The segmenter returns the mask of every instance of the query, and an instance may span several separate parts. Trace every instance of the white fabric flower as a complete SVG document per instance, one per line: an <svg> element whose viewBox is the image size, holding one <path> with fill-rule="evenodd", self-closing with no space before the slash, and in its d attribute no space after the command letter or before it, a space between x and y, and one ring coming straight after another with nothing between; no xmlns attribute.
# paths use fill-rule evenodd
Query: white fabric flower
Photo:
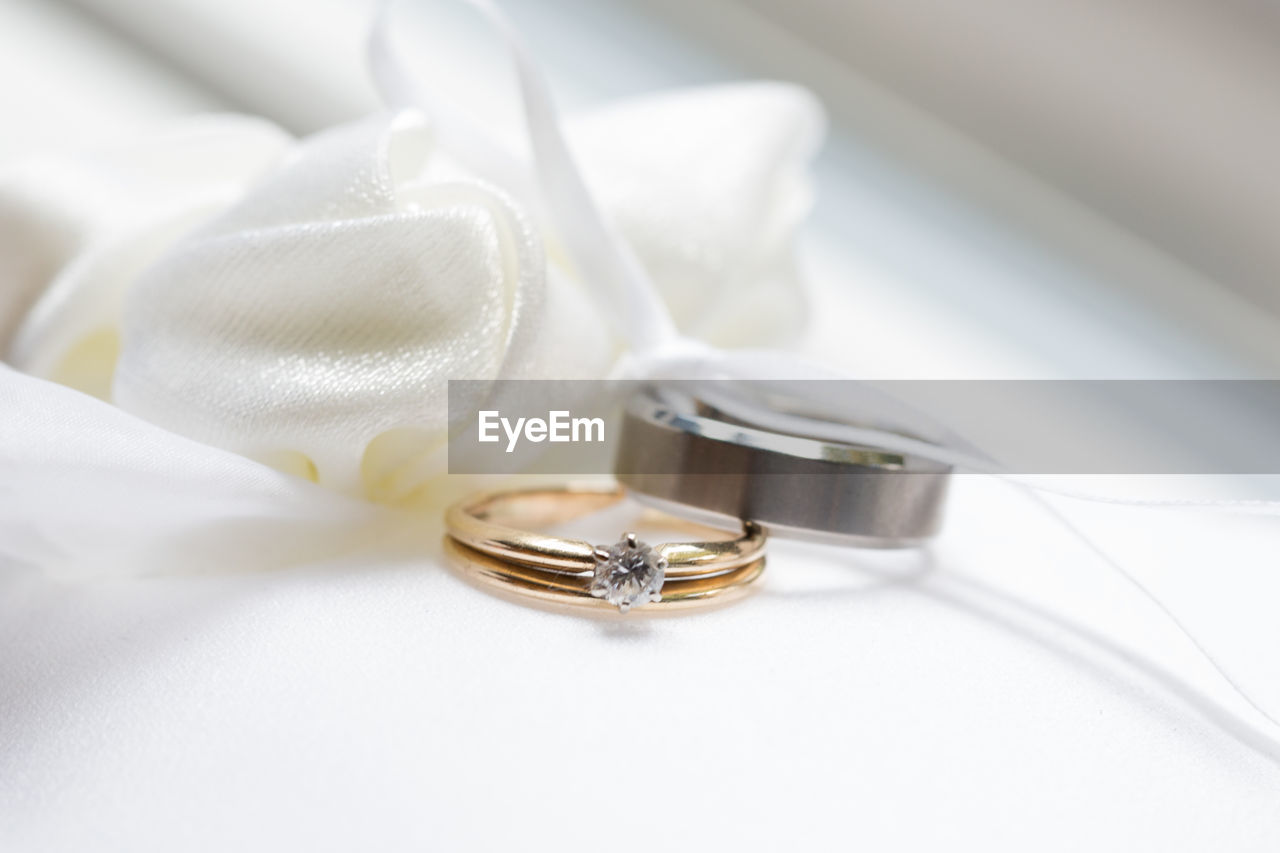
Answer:
<svg viewBox="0 0 1280 853"><path fill-rule="evenodd" d="M434 143L430 121L412 110L369 118L295 143L262 121L234 117L200 118L130 148L78 160L25 167L0 178L0 210L7 242L0 264L0 339L14 368L100 396L118 411L0 370L3 430L14 438L0 462L12 474L29 436L62 406L86 436L81 449L94 460L67 460L65 482L119 468L108 452L91 453L93 433L107 424L155 447L148 455L173 481L126 493L98 479L96 493L119 491L111 512L168 500L190 474L207 496L212 482L182 455L201 445L243 457L241 473L289 506L280 514L303 519L307 485L260 468L262 462L346 495L391 502L412 494L442 471L447 378L603 377L623 348L609 333L598 296L563 254L539 204L472 177ZM822 125L813 98L789 86L758 84L696 90L621 104L571 125L570 140L593 192L655 281L682 329L722 342L794 332L799 318L791 239L806 202L805 167ZM192 524L209 521L201 501L178 500L165 515L190 513ZM5 515L13 530L34 517L6 492ZM13 546L9 557L40 560L42 548ZM29 408L38 396L45 421L36 425ZM257 496L258 517L270 519L269 499ZM113 540L110 529L89 524L103 540Z"/></svg>
<svg viewBox="0 0 1280 853"><path fill-rule="evenodd" d="M186 239L139 278L127 307L113 399L123 408L177 432L263 460L294 465L294 469L344 493L380 492L400 468L441 447L446 429L446 379L601 375L612 356L585 298L561 294L549 311L540 241L519 211L499 192L475 181L422 179L431 148L426 123L412 112L329 130L301 144L283 166L252 189L244 200ZM395 466L377 453L362 478L361 463L376 437L395 434Z"/></svg>

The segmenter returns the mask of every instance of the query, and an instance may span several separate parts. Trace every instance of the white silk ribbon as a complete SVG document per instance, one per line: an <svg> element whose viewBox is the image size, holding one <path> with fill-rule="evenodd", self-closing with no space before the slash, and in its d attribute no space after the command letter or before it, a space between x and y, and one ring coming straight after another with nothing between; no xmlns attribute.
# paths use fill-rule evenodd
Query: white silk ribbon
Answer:
<svg viewBox="0 0 1280 853"><path fill-rule="evenodd" d="M671 318L634 252L596 205L567 146L551 98L550 89L540 68L506 16L489 0L474 0L471 5L480 12L503 40L514 62L520 87L527 131L537 166L540 189L556 223L558 236L567 244L580 278L590 283L603 315L612 322L619 337L635 350L646 351L663 346L677 334ZM391 4L385 4L378 13L370 45L370 67L387 100L393 103L405 98L420 99L415 105L439 113L447 109L434 99L429 99L395 61L390 39ZM469 123L463 124L459 111L446 112L454 125L471 131ZM467 132L459 150L467 150L482 133ZM498 161L505 174L517 174L505 157ZM491 145L483 149L488 158L498 159Z"/></svg>

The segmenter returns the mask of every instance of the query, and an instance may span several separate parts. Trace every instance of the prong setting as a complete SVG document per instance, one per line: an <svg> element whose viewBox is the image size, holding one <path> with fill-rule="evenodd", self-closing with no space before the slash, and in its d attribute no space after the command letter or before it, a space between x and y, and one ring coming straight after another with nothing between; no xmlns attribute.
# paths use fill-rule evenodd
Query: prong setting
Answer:
<svg viewBox="0 0 1280 853"><path fill-rule="evenodd" d="M662 600L661 591L668 562L658 550L640 540L634 533L626 532L614 546L596 546L591 550L596 564L589 590L590 594L617 606L620 612L627 613L632 607Z"/></svg>

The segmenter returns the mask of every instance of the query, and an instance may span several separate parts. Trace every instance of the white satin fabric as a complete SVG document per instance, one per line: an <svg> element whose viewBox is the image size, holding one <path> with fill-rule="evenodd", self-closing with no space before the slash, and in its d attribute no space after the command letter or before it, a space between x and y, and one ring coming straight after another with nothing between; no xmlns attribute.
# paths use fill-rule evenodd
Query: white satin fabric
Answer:
<svg viewBox="0 0 1280 853"><path fill-rule="evenodd" d="M267 122L249 117L208 115L157 129L128 143L72 157L50 157L9 166L0 173L0 345L5 348L7 361L22 370L106 395L112 359L77 358L85 347L97 343L113 350L123 301L138 273L191 227L236 200L250 184L274 166L291 144L287 134Z"/></svg>
<svg viewBox="0 0 1280 853"><path fill-rule="evenodd" d="M1141 842L1165 849L1275 849L1276 746L1177 630L1032 504L986 480L959 480L949 528L936 550L914 554L821 553L779 541L769 581L749 607L622 626L564 617L486 597L424 564L425 543L393 544L439 515L393 509L411 494L443 500L432 443L439 412L415 404L439 386L431 364L513 372L604 371L625 348L631 313L584 267L582 242L518 160L490 171L435 119L400 112L298 142L254 119L211 116L107 152L12 169L0 176L0 342L12 367L0 365L0 558L79 576L212 570L205 576L55 585L36 573L7 573L2 742L7 835L15 849L224 849L235 844L276 848L526 847L538 835L575 847L733 846L756 850L838 838L922 849L976 841L999 848L1122 849ZM629 103L567 125L568 140L595 198L682 331L721 345L786 333L797 321L792 232L806 202L804 167L821 128L812 98L773 84L707 89ZM1171 600L1267 682L1261 636L1238 630L1242 620L1265 624L1269 596L1204 596L1200 568L1213 564L1215 590L1244 589L1271 530L1237 528L1222 539L1179 516L1167 517L1145 575L1173 584ZM705 365L765 376L809 369L767 353L720 354L671 337L652 350L629 353L614 370L683 371ZM603 791L654 792L677 807L652 818L605 808L548 808L548 790L562 803L597 803ZM594 737L593 713L624 708L658 733L659 745ZM1178 525L1197 533L1195 570L1169 578ZM224 571L304 562L306 570L235 577ZM557 305L584 318L553 335ZM1143 563L1144 539L1130 536L1126 562ZM839 310L856 310L855 296L827 292Z"/></svg>
<svg viewBox="0 0 1280 853"><path fill-rule="evenodd" d="M343 493L362 494L361 462L372 440L398 430L404 463L440 446L445 428L447 378L544 375L597 376L607 368L609 352L580 296L561 294L550 311L540 241L520 212L500 192L471 180L433 180L422 173L431 153L428 129L420 117L408 113L327 131L309 140L229 210L184 240L138 278L123 320L123 346L112 395L120 407L173 430L263 460L293 457L304 473Z"/></svg>
<svg viewBox="0 0 1280 853"><path fill-rule="evenodd" d="M215 534L228 520L210 506L243 506L242 484L253 482L256 525L310 517L332 542L335 499L262 467L261 462L347 496L391 503L419 493L441 473L447 378L604 376L627 343L609 330L629 321L579 275L538 198L518 199L473 174L438 144L430 120L412 109L373 117L296 142L265 122L236 116L200 117L114 150L14 167L1 176L0 330L12 370L0 371L5 489L0 494L0 557L14 561L80 563L85 570L169 571L190 568L193 560L145 543L204 526L217 546L198 563L245 565L259 559L260 543ZM804 169L823 127L820 110L805 92L778 84L749 84L688 91L621 104L573 124L568 136L595 195L671 306L677 325L721 343L782 337L799 326L793 238L809 200ZM34 535L47 524L48 505L28 498L34 488L63 503L58 535ZM103 398L117 409L40 380L49 380ZM358 501L345 504L355 520L371 511ZM153 479L123 476L136 469L165 472Z"/></svg>

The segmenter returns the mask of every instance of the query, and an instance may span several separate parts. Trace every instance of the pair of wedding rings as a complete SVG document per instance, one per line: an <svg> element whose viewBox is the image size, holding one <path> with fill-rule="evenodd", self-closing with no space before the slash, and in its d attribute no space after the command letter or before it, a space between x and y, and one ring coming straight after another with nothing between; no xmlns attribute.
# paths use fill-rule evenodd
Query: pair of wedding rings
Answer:
<svg viewBox="0 0 1280 853"><path fill-rule="evenodd" d="M555 604L601 608L665 610L732 601L748 593L764 571L766 535L784 535L862 547L902 547L920 544L938 531L950 469L940 463L838 440L830 422L790 416L779 419L773 410L756 409L757 416L694 396L651 390L632 398L624 413L614 473L621 487L570 485L484 493L459 501L446 512L446 554L469 579L498 591ZM678 519L703 525L700 541L650 545L629 531L609 545L547 534L547 529L614 504L629 495Z"/></svg>

